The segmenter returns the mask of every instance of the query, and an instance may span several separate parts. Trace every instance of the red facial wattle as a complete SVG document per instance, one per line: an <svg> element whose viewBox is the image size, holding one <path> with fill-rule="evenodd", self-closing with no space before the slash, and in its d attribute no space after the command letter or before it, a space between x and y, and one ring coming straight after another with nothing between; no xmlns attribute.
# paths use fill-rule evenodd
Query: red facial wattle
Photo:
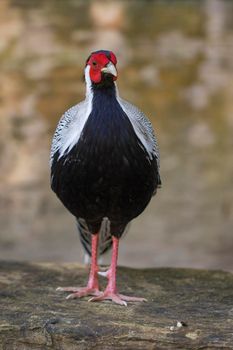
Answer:
<svg viewBox="0 0 233 350"><path fill-rule="evenodd" d="M112 52L110 52L110 58L111 62L115 65L117 64L117 60L115 54Z"/></svg>
<svg viewBox="0 0 233 350"><path fill-rule="evenodd" d="M93 83L100 83L102 79L102 72L101 70L107 66L110 62L115 66L117 64L117 60L115 54L114 56L113 52L109 52L108 58L105 53L100 52L96 53L93 53L88 60L86 64L90 66L90 77ZM118 78L115 76L113 76L113 79L114 81Z"/></svg>
<svg viewBox="0 0 233 350"><path fill-rule="evenodd" d="M91 65L90 71L90 75L91 81L95 83L99 83L101 81L102 73L101 75L101 70L93 69L93 68Z"/></svg>

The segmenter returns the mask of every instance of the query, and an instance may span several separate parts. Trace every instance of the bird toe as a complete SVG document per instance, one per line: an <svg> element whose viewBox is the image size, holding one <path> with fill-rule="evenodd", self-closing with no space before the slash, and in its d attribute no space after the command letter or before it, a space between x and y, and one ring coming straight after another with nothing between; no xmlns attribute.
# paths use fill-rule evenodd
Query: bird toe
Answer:
<svg viewBox="0 0 233 350"><path fill-rule="evenodd" d="M58 291L71 292L66 298L67 299L72 299L79 298L91 295L94 296L98 296L102 294L97 288L83 287L58 287L56 290Z"/></svg>

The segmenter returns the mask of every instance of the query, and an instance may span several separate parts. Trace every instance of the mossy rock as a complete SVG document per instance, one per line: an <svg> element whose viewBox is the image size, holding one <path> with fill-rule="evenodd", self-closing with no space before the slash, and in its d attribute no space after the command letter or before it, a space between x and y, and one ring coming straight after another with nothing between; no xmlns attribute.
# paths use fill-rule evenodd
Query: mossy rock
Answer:
<svg viewBox="0 0 233 350"><path fill-rule="evenodd" d="M69 300L65 300L65 294L54 291L57 286L84 285L87 279L87 268L74 264L42 264L7 262L1 262L0 270L0 349L6 350L49 349L67 350L90 349L104 350L111 349L210 349L233 349L233 275L227 272L194 270L190 269L145 269L139 270L120 267L118 271L118 286L120 291L131 295L142 296L148 299L148 303L128 303L128 307L116 305L110 302L98 303L88 302L88 298ZM101 278L101 284L104 288L105 280Z"/></svg>

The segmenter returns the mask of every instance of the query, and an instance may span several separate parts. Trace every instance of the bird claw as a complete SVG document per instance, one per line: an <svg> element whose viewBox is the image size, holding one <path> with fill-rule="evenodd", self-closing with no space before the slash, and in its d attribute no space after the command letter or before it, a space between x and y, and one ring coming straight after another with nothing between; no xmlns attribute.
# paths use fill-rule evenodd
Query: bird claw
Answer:
<svg viewBox="0 0 233 350"><path fill-rule="evenodd" d="M127 306L127 301L130 302L144 302L148 301L144 298L142 298L127 296L122 294L105 291L101 295L92 297L87 301L92 302L99 301L110 300L115 303L120 305Z"/></svg>
<svg viewBox="0 0 233 350"><path fill-rule="evenodd" d="M82 287L59 287L55 290L57 291L72 292L65 298L68 299L72 299L79 298L90 295L98 297L98 296L102 295L98 288Z"/></svg>
<svg viewBox="0 0 233 350"><path fill-rule="evenodd" d="M110 300L117 304L125 306L127 306L127 305L126 301L122 300L119 296L118 294L112 293L103 293L102 295L90 298L88 301L91 302L99 301Z"/></svg>

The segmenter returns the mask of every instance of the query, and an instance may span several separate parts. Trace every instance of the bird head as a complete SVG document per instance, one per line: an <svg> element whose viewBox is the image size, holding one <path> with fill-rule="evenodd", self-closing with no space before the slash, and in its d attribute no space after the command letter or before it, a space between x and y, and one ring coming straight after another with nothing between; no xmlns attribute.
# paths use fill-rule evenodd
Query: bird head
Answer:
<svg viewBox="0 0 233 350"><path fill-rule="evenodd" d="M112 82L116 80L117 78L117 72L116 68L117 60L115 55L113 52L105 50L100 50L91 53L86 62L86 67L89 66L89 73L90 79L93 84L97 84L103 85L101 84Z"/></svg>

